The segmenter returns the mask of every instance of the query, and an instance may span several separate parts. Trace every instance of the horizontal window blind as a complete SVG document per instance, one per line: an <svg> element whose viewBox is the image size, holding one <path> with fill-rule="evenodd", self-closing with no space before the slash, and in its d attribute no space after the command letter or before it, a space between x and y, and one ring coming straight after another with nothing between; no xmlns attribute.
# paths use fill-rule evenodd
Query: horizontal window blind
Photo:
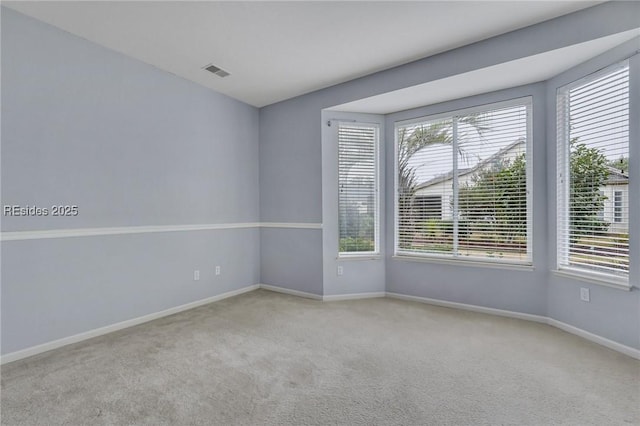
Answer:
<svg viewBox="0 0 640 426"><path fill-rule="evenodd" d="M338 127L339 173L339 254L373 254L378 252L378 180L377 169L378 131L377 127L365 125L340 123Z"/></svg>
<svg viewBox="0 0 640 426"><path fill-rule="evenodd" d="M466 256L495 257L524 261L529 259L527 248L528 231L526 142L527 136L527 106L516 106L504 109L491 111L477 117L471 116L461 117L459 121L458 174L459 196L459 253ZM478 120L483 127L482 131L476 131L475 127Z"/></svg>
<svg viewBox="0 0 640 426"><path fill-rule="evenodd" d="M625 62L558 91L558 195L558 268L574 268L628 278L629 264L629 190L628 162L629 158L629 67Z"/></svg>
<svg viewBox="0 0 640 426"><path fill-rule="evenodd" d="M453 114L447 117L397 126L397 204L396 253L411 255L434 255L474 260L531 263L529 236L530 212L529 206L527 153L529 125L529 105L525 101L505 106L489 105L472 113Z"/></svg>

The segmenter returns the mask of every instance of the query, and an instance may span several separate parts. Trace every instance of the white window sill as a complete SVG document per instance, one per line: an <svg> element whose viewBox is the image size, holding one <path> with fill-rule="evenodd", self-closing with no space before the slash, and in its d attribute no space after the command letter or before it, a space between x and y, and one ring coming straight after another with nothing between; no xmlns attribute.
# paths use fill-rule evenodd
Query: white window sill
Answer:
<svg viewBox="0 0 640 426"><path fill-rule="evenodd" d="M350 261L371 260L379 260L383 257L379 254L366 254L360 255L354 254L352 255L340 255L335 259L338 261Z"/></svg>
<svg viewBox="0 0 640 426"><path fill-rule="evenodd" d="M561 277L574 279L592 284L600 285L625 291L631 291L632 287L630 283L621 279L603 277L599 276L599 274L593 274L588 272L569 269L561 269L557 270L552 270L553 274Z"/></svg>
<svg viewBox="0 0 640 426"><path fill-rule="evenodd" d="M526 271L532 271L536 268L531 264L523 263L496 262L466 259L462 258L458 259L443 258L426 256L395 255L391 257L395 260L399 260L417 262L435 263L460 266L478 267L502 269Z"/></svg>

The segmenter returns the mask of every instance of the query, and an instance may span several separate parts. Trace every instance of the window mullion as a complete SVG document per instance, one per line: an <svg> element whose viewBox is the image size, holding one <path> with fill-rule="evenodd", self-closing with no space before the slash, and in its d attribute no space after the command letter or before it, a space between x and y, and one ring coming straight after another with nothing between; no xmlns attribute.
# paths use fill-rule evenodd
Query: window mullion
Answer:
<svg viewBox="0 0 640 426"><path fill-rule="evenodd" d="M458 232L458 219L459 215L458 202L458 148L458 116L453 116L452 137L452 150L453 160L452 162L453 166L452 175L453 205L453 255L454 257L458 256L459 249Z"/></svg>

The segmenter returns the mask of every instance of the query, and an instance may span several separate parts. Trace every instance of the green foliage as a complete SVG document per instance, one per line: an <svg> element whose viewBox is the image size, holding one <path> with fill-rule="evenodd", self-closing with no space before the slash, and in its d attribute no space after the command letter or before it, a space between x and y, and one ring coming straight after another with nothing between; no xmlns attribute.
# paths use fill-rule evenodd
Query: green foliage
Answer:
<svg viewBox="0 0 640 426"><path fill-rule="evenodd" d="M628 174L629 168L629 158L627 157L622 157L618 160L612 160L608 162L608 165L613 168L621 172L621 173Z"/></svg>
<svg viewBox="0 0 640 426"><path fill-rule="evenodd" d="M423 228L424 233L427 237L434 238L438 236L439 236L439 223L442 221L435 219L429 219L424 223Z"/></svg>
<svg viewBox="0 0 640 426"><path fill-rule="evenodd" d="M436 239L452 239L453 233L453 227L454 225L452 220L429 219L422 224L422 231L425 236ZM458 226L458 231L460 237L468 235L468 223L464 221L459 221Z"/></svg>
<svg viewBox="0 0 640 426"><path fill-rule="evenodd" d="M597 213L604 208L604 201L608 198L599 192L599 188L605 184L609 174L607 158L596 148L590 148L574 139L571 143L570 174L571 178L570 193L571 228L575 235L589 235L594 233L603 233L607 231L609 223L599 218Z"/></svg>
<svg viewBox="0 0 640 426"><path fill-rule="evenodd" d="M507 241L521 240L526 236L527 210L525 193L526 189L526 167L524 153L511 162L502 162L489 169L481 171L476 175L471 183L461 187L459 194L459 207L462 217L472 222L485 222L482 228L499 230L500 237ZM598 191L606 182L609 173L607 158L596 148L590 148L573 140L571 146L570 168L571 182L570 202L571 218L571 228L576 235L587 235L606 232L610 223L599 218L597 213L603 209L606 197Z"/></svg>
<svg viewBox="0 0 640 426"><path fill-rule="evenodd" d="M339 252L372 252L375 248L375 244L373 240L365 238L359 237L346 237L340 239L339 246Z"/></svg>
<svg viewBox="0 0 640 426"><path fill-rule="evenodd" d="M345 202L340 209L340 223L339 236L341 240L350 241L348 244L354 245L356 241L365 241L370 240L375 233L374 224L375 226L375 215L373 211L361 212L359 202ZM373 200L369 200L368 205L373 207ZM369 250L352 250L355 251L371 251Z"/></svg>
<svg viewBox="0 0 640 426"><path fill-rule="evenodd" d="M461 215L466 219L472 222L487 222L483 225L485 229L489 226L502 231L501 236L508 241L512 241L516 237L526 235L527 212L526 203L526 170L525 155L521 154L515 158L513 162L503 161L492 167L481 171L474 177L472 183L460 187L458 203Z"/></svg>

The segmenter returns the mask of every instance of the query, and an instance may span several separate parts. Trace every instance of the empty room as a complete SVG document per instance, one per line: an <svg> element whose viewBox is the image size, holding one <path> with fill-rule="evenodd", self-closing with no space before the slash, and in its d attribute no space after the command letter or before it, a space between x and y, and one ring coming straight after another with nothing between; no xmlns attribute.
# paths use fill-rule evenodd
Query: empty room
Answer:
<svg viewBox="0 0 640 426"><path fill-rule="evenodd" d="M640 1L255 1L3 1L1 5L1 312L0 423L10 425L640 425Z"/></svg>

